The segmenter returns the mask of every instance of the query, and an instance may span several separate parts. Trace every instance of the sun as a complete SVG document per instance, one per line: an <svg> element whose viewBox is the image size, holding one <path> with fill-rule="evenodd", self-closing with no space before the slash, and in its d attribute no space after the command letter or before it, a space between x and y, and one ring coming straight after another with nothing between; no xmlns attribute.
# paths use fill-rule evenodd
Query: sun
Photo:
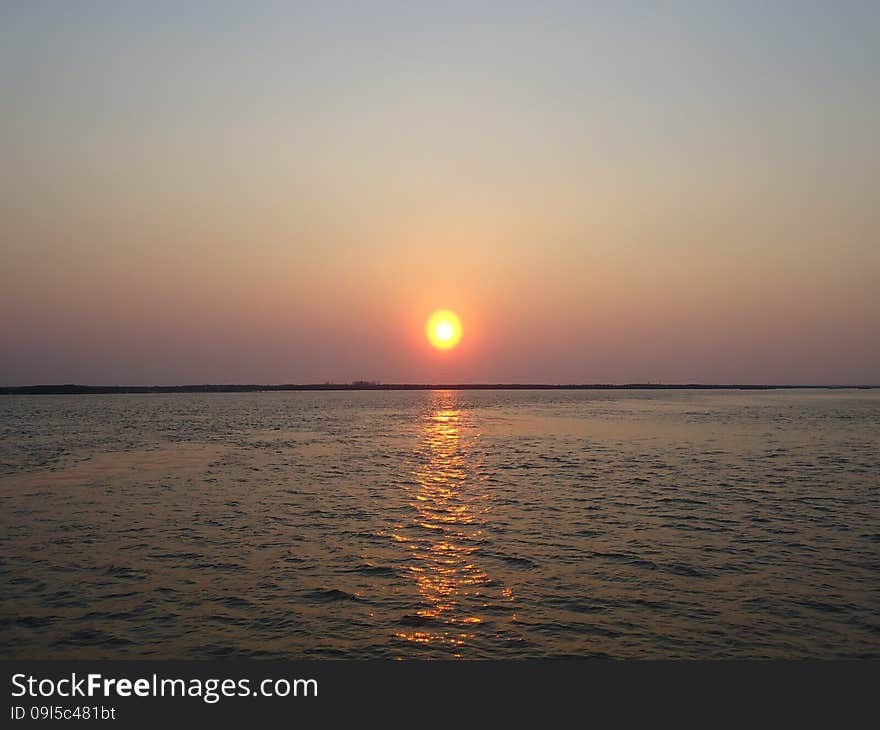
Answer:
<svg viewBox="0 0 880 730"><path fill-rule="evenodd" d="M426 324L426 334L428 339L434 347L443 350L451 349L459 343L462 335L462 327L459 317L453 312L449 310L440 310L433 313Z"/></svg>

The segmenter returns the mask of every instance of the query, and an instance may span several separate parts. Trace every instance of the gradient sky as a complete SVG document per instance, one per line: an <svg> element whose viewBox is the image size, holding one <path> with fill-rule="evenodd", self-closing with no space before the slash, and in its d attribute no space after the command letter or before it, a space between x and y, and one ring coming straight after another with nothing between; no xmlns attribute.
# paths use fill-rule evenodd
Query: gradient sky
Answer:
<svg viewBox="0 0 880 730"><path fill-rule="evenodd" d="M880 364L880 2L637 3L469 2L331 3L48 2L8 0L0 5L0 384L58 383L133 384L381 380L385 382L662 382L879 383ZM424 340L424 322L439 307L458 311L466 333L455 351L439 354Z"/></svg>

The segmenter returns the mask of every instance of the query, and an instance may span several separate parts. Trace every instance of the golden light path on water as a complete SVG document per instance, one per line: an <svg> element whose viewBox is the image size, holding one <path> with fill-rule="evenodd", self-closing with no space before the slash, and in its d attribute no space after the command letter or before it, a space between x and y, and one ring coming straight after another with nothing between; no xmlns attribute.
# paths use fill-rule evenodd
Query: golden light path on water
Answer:
<svg viewBox="0 0 880 730"><path fill-rule="evenodd" d="M0 657L13 660L42 655L83 662L98 659L442 659L529 659L555 657L718 659L880 658L877 626L880 442L880 391L785 391L770 392L558 391L170 394L13 398L4 404L6 429L22 439L0 439L0 534L9 537L0 547Z"/></svg>
<svg viewBox="0 0 880 730"><path fill-rule="evenodd" d="M419 628L395 634L398 638L426 644L445 644L452 647L461 647L474 638L474 628L485 621L479 609L484 599L484 587L498 585L476 562L474 553L479 549L490 506L484 487L480 461L469 449L472 437L464 434L462 427L465 416L456 406L455 393L438 392L424 421L421 441L416 451L420 461L414 472L416 486L411 490L413 513L410 527L432 537L414 540L397 531L393 539L405 544L411 551L407 568L415 580L423 605L417 612ZM504 598L511 598L510 590L501 589Z"/></svg>

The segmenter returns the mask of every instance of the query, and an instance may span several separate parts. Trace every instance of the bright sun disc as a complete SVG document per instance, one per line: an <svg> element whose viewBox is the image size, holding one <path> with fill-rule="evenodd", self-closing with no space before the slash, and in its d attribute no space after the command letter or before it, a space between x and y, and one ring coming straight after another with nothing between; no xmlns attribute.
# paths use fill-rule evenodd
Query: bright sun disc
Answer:
<svg viewBox="0 0 880 730"><path fill-rule="evenodd" d="M450 349L456 346L461 338L462 330L461 323L458 317L454 312L447 310L441 310L434 313L428 321L426 328L426 334L432 345L439 349Z"/></svg>

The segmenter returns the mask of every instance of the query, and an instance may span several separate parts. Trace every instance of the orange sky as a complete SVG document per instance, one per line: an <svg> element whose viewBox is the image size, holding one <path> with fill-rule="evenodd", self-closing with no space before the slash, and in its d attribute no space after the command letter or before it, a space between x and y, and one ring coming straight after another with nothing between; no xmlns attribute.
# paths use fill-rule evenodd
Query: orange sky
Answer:
<svg viewBox="0 0 880 730"><path fill-rule="evenodd" d="M9 109L0 127L3 267L0 271L0 384L61 382L138 384L381 380L385 382L685 382L880 383L880 221L875 187L880 165L880 106L870 34L878 13L865 7L803 8L797 18L755 3L728 9L588 9L568 6L423 7L401 14L392 7L295 10L263 5L215 13L194 3L183 15L162 3L130 13L60 10L53 16L18 8L1 10L0 26L13 30L0 51L0 84ZM424 340L425 320L440 307L457 311L466 333L456 350L439 353Z"/></svg>

